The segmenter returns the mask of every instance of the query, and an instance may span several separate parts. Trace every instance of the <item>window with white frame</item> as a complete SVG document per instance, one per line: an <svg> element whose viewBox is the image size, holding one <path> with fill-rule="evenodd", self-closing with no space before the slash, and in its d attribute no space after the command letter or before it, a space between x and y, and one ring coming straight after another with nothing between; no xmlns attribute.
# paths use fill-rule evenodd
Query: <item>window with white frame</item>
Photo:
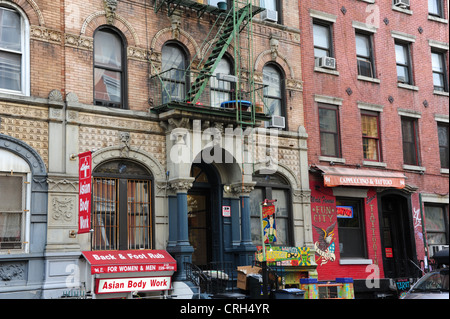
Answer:
<svg viewBox="0 0 450 319"><path fill-rule="evenodd" d="M23 253L27 253L29 248L30 214L31 192L31 172L28 163L20 157L4 149L0 148L0 254Z"/></svg>
<svg viewBox="0 0 450 319"><path fill-rule="evenodd" d="M29 29L28 22L20 11L12 7L7 7L0 4L0 92L15 94L29 95Z"/></svg>

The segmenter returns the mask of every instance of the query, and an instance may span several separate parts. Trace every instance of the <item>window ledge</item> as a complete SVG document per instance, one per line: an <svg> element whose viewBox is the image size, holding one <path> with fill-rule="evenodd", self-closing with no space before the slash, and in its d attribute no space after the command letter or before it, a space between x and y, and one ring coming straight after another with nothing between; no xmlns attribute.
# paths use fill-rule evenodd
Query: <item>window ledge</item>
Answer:
<svg viewBox="0 0 450 319"><path fill-rule="evenodd" d="M428 15L428 20L429 20L442 23L447 24L448 24L448 20L443 18L437 17L432 15Z"/></svg>
<svg viewBox="0 0 450 319"><path fill-rule="evenodd" d="M363 165L366 166L376 167L385 168L387 167L387 164L383 162L367 161L363 161Z"/></svg>
<svg viewBox="0 0 450 319"><path fill-rule="evenodd" d="M318 67L314 67L314 71L317 72L325 73L333 75L339 76L339 72L335 70L332 70Z"/></svg>
<svg viewBox="0 0 450 319"><path fill-rule="evenodd" d="M439 91L435 90L434 89L433 94L443 96L449 97L449 92Z"/></svg>
<svg viewBox="0 0 450 319"><path fill-rule="evenodd" d="M326 156L319 156L319 161L332 162L336 163L345 164L345 159L341 158L332 157Z"/></svg>
<svg viewBox="0 0 450 319"><path fill-rule="evenodd" d="M426 168L421 166L411 165L404 164L403 167L404 170L416 171L422 173L424 173L426 170Z"/></svg>
<svg viewBox="0 0 450 319"><path fill-rule="evenodd" d="M397 86L400 88L416 91L420 90L419 89L419 87L413 85L402 83L397 83Z"/></svg>
<svg viewBox="0 0 450 319"><path fill-rule="evenodd" d="M342 265L368 265L373 264L373 260L372 259L356 258L342 258L339 260L339 264Z"/></svg>
<svg viewBox="0 0 450 319"><path fill-rule="evenodd" d="M392 10L396 11L410 15L414 14L413 13L413 11L408 9L401 8L397 6L393 5L392 8Z"/></svg>
<svg viewBox="0 0 450 319"><path fill-rule="evenodd" d="M441 174L449 174L449 169L447 168L441 168L440 171Z"/></svg>
<svg viewBox="0 0 450 319"><path fill-rule="evenodd" d="M358 75L357 78L358 80L370 82L379 84L381 82L380 79L376 78L366 77L367 76Z"/></svg>

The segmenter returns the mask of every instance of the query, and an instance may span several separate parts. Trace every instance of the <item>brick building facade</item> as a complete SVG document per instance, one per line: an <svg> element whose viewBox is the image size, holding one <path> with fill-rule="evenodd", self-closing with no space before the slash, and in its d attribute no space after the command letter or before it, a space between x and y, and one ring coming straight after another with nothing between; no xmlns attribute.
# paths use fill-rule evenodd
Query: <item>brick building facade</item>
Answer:
<svg viewBox="0 0 450 319"><path fill-rule="evenodd" d="M324 237L330 236L327 242L322 241L322 253L316 251L319 279L332 280L336 277L349 276L360 280L360 289L366 290L365 278L395 279L400 277L413 278L418 276L435 250L448 246L448 113L449 109L448 96L448 1L404 1L397 4L392 1L362 1L303 1L299 3L302 35L302 66L304 89L305 126L308 134L308 161L310 165L310 182L312 194L312 217L315 243L319 244ZM404 185L393 186L393 180L404 175ZM354 213L347 219L341 212ZM330 183L330 178L341 178L335 183Z"/></svg>
<svg viewBox="0 0 450 319"><path fill-rule="evenodd" d="M253 87L272 86L276 95L259 97L274 102L276 111L266 104L265 113L257 115L247 111L250 124L246 124L233 113L203 104L203 108L161 110L161 98L166 98L161 74L180 57L193 74L200 72L209 53L208 46L224 19L224 12L203 1L184 1L182 6L175 8L170 1L70 1L16 0L0 2L3 30L12 30L15 37L2 37L1 55L9 71L1 70L0 107L0 154L1 188L11 185L12 193L7 191L1 199L14 198L15 207L2 207L0 227L0 298L57 298L80 291L81 251L138 248L167 250L178 262L173 284L192 294L186 283L185 262L197 264L226 261L234 267L250 264L259 243L259 202L266 198L278 196L280 245L313 248L309 206L309 191L303 111L298 8L286 2L276 8L278 20L262 19L258 13L253 19L250 41L244 39L230 44L224 55L239 79L254 79ZM210 151L211 133L205 139L195 140L196 124L202 133L211 131L222 135L226 127L238 131L242 127L260 127L259 135L269 139L252 149L253 142L245 142L244 161L224 145L216 150L226 155L231 154L232 162L192 162L204 150ZM78 162L76 154L92 150L93 182L92 233L78 235ZM180 162L171 157L171 150L190 139L199 147ZM280 128L275 131L276 144L265 127L273 112L277 112ZM195 215L196 205L205 205L207 214L200 222ZM115 219L130 213L135 204L133 222ZM306 275L316 276L314 263L303 270ZM222 215L222 205L230 208L230 215ZM213 95L208 83L205 96ZM170 88L180 88L185 78ZM239 8L248 5L248 1L239 1ZM254 160L256 154L262 154L261 160ZM139 225L143 235L136 235Z"/></svg>

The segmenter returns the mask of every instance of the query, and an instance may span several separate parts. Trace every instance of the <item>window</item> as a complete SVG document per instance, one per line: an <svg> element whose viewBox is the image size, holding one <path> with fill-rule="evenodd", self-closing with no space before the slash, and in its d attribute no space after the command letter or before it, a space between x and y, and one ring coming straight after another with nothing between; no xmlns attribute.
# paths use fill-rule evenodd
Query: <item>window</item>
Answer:
<svg viewBox="0 0 450 319"><path fill-rule="evenodd" d="M269 115L274 116L285 116L283 97L284 88L283 87L283 75L279 69L279 68L274 65L269 64L263 67L263 84L268 86L264 86L264 96L265 104L269 111Z"/></svg>
<svg viewBox="0 0 450 319"><path fill-rule="evenodd" d="M412 77L412 69L410 55L410 51L409 44L401 43L395 43L396 58L397 70L397 81L400 83L413 84Z"/></svg>
<svg viewBox="0 0 450 319"><path fill-rule="evenodd" d="M15 173L13 174L0 172L0 187L2 190L0 193L0 252L3 250L23 249L23 244L25 241L25 237L26 207L26 175Z"/></svg>
<svg viewBox="0 0 450 319"><path fill-rule="evenodd" d="M229 61L229 59L224 57L221 60L218 65L214 71L213 76L210 81L211 81L210 85L211 89L211 106L216 107L220 107L220 104L225 101L233 100L234 98L231 93L232 87L233 86L231 82L217 79L218 74L227 75L232 74L231 69L231 64Z"/></svg>
<svg viewBox="0 0 450 319"><path fill-rule="evenodd" d="M445 61L445 54L441 52L433 52L431 53L432 59L432 63L433 81L434 89L435 91L448 92L447 75Z"/></svg>
<svg viewBox="0 0 450 319"><path fill-rule="evenodd" d="M438 123L438 134L439 148L440 156L441 168L449 168L449 124L447 123Z"/></svg>
<svg viewBox="0 0 450 319"><path fill-rule="evenodd" d="M29 94L29 44L28 23L18 11L7 7L0 6L0 90L6 93L17 93L27 95Z"/></svg>
<svg viewBox="0 0 450 319"><path fill-rule="evenodd" d="M337 157L341 157L340 144L339 121L338 107L333 105L319 104L319 123L320 135L321 151L321 155L326 156Z"/></svg>
<svg viewBox="0 0 450 319"><path fill-rule="evenodd" d="M375 73L374 66L373 58L372 41L370 35L360 33L356 33L356 47L357 59L358 75L369 77L373 78Z"/></svg>
<svg viewBox="0 0 450 319"><path fill-rule="evenodd" d="M336 198L336 205L345 207L347 210L352 211L351 217L337 217L339 240L339 249L341 258L367 258L366 250L364 226L364 218L362 202L361 200L341 198Z"/></svg>
<svg viewBox="0 0 450 319"><path fill-rule="evenodd" d="M120 35L110 28L101 28L96 31L94 37L94 104L111 107L126 108L125 101L126 92L125 87L125 58L123 41Z"/></svg>
<svg viewBox="0 0 450 319"><path fill-rule="evenodd" d="M265 199L276 199L275 206L275 218L276 240L275 245L286 246L292 245L291 231L290 206L290 188L287 182L280 176L275 174L267 175L256 174L253 179L257 183L254 189L250 194L251 224L251 234L253 245L261 245L261 230L260 211L261 207L260 203Z"/></svg>
<svg viewBox="0 0 450 319"><path fill-rule="evenodd" d="M314 55L315 59L322 57L333 57L332 47L331 24L323 22L314 21L313 26Z"/></svg>
<svg viewBox="0 0 450 319"><path fill-rule="evenodd" d="M182 101L185 99L187 78L187 74L186 70L187 64L187 58L182 48L178 45L174 43L167 43L162 50L162 67L163 89L163 103L167 103L171 101Z"/></svg>
<svg viewBox="0 0 450 319"><path fill-rule="evenodd" d="M417 118L403 117L401 119L402 131L403 153L404 160L404 164L414 165L416 166L420 165L419 152L418 122Z"/></svg>
<svg viewBox="0 0 450 319"><path fill-rule="evenodd" d="M260 0L260 5L261 7L266 9L266 11L270 11L278 13L277 14L277 22L280 23L281 14L280 13L281 10L279 0Z"/></svg>
<svg viewBox="0 0 450 319"><path fill-rule="evenodd" d="M435 245L448 244L448 225L448 221L446 221L445 206L441 206L425 204L424 206L425 210L425 225L427 237L427 244L431 245Z"/></svg>
<svg viewBox="0 0 450 319"><path fill-rule="evenodd" d="M430 15L435 16L440 18L444 18L443 2L442 0L428 0L428 11Z"/></svg>
<svg viewBox="0 0 450 319"><path fill-rule="evenodd" d="M379 128L379 117L377 112L364 111L361 115L363 148L364 159L374 161L380 161L381 159L380 135Z"/></svg>
<svg viewBox="0 0 450 319"><path fill-rule="evenodd" d="M113 161L102 165L94 170L93 189L92 226L94 230L92 237L92 250L100 250L153 249L152 192L152 177L143 167L133 162L125 161Z"/></svg>

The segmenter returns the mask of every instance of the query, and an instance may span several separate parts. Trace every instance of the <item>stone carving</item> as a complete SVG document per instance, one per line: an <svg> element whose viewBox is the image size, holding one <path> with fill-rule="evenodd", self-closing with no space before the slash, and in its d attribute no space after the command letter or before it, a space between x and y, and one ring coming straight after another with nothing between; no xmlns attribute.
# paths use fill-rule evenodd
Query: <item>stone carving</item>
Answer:
<svg viewBox="0 0 450 319"><path fill-rule="evenodd" d="M187 179L180 179L169 181L170 188L171 188L177 192L185 193L193 186L193 182L194 178L191 178Z"/></svg>
<svg viewBox="0 0 450 319"><path fill-rule="evenodd" d="M105 9L106 17L108 24L113 24L115 16L115 12L117 7L117 0L103 0L104 7Z"/></svg>
<svg viewBox="0 0 450 319"><path fill-rule="evenodd" d="M25 278L25 263L10 264L2 263L4 264L0 264L0 279L3 281L20 280L24 280Z"/></svg>
<svg viewBox="0 0 450 319"><path fill-rule="evenodd" d="M60 220L61 218L65 220L66 221L71 221L73 216L74 206L74 202L73 198L70 198L66 197L64 198L53 198L52 203L53 210L53 214L52 216L54 220Z"/></svg>

